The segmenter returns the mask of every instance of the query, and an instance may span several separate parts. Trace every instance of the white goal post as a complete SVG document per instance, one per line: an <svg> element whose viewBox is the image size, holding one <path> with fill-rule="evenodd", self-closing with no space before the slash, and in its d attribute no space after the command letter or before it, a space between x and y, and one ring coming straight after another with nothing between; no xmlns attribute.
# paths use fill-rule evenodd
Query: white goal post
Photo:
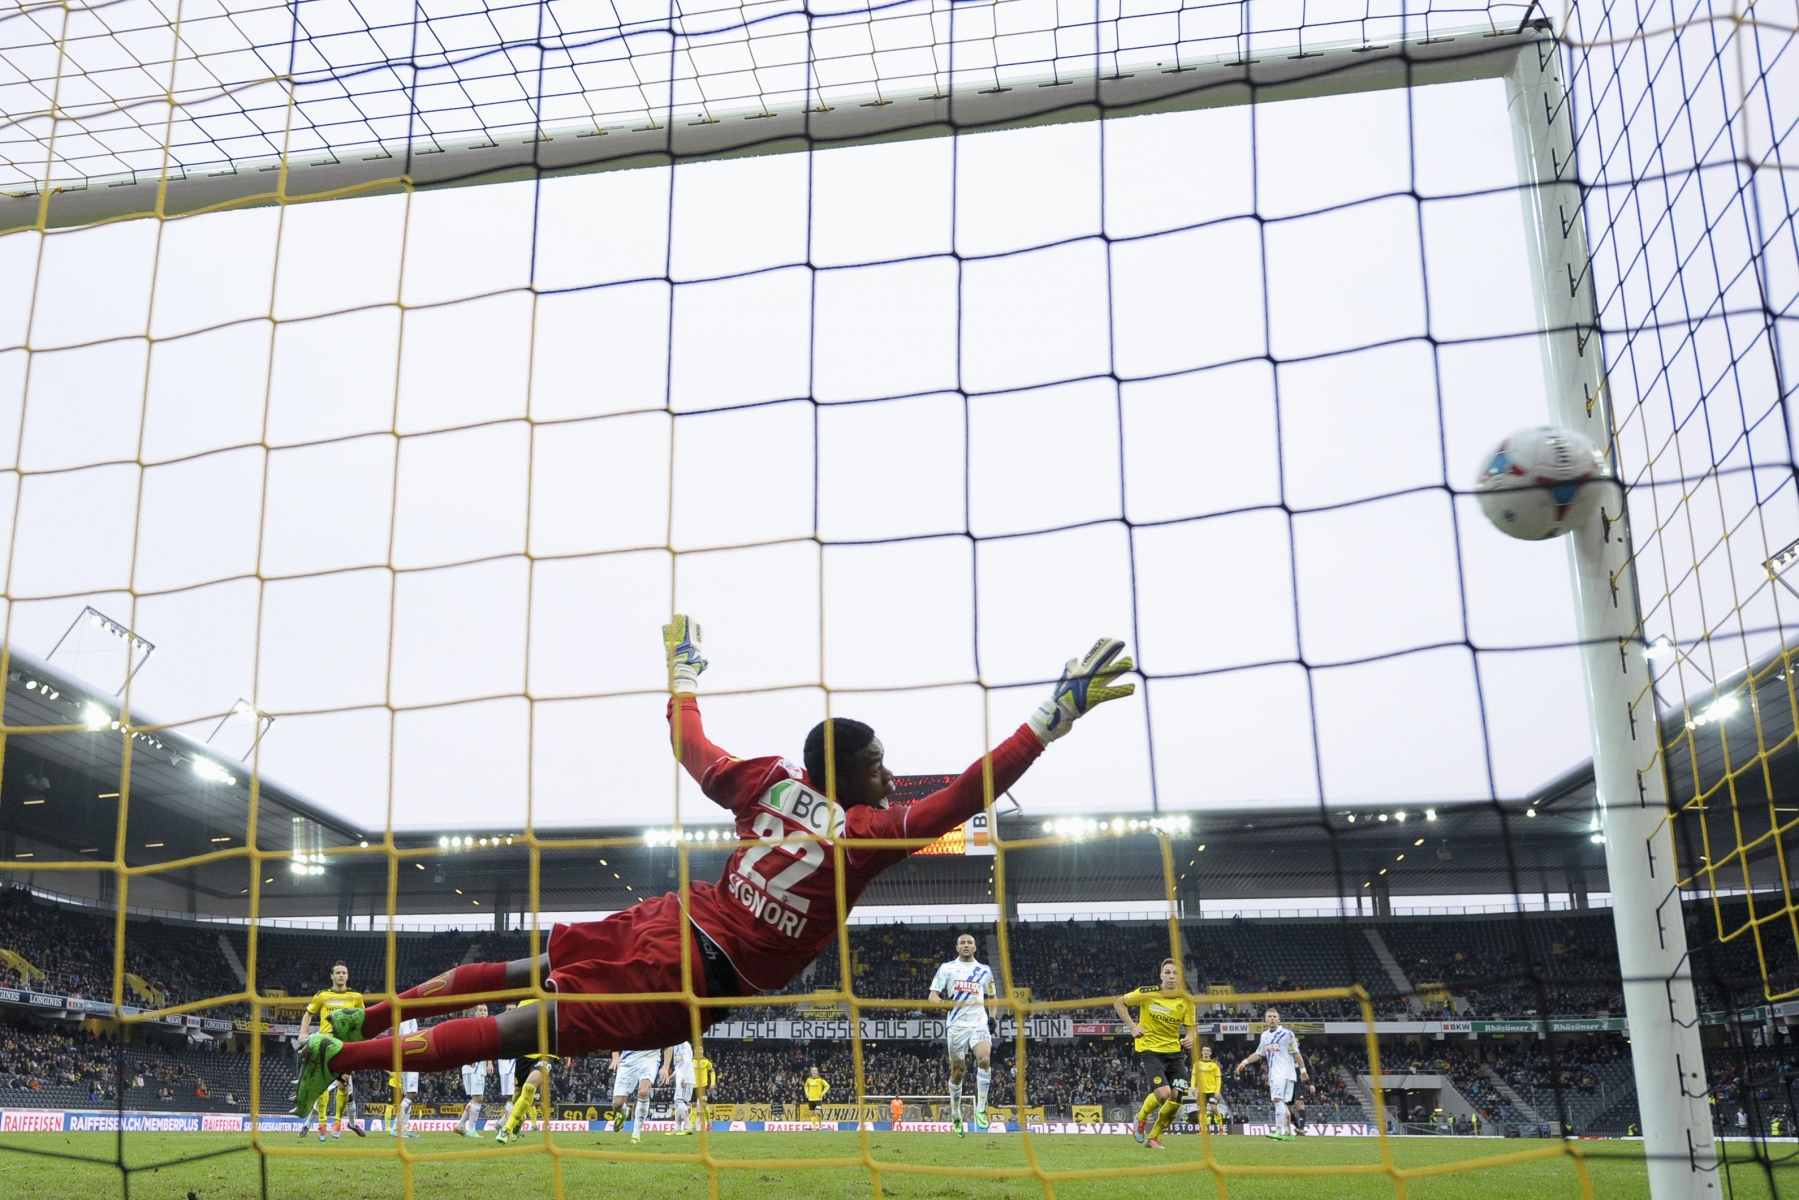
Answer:
<svg viewBox="0 0 1799 1200"><path fill-rule="evenodd" d="M1648 665L1628 517L1622 486L1612 484L1596 518L1570 532L1568 547L1593 743L1595 786L1603 817L1607 870L1651 1194L1657 1200L1721 1195L1697 1008L1680 895L1657 706ZM1508 95L1539 317L1550 414L1559 425L1581 432L1604 451L1616 475L1618 456L1575 160L1574 128L1559 46L1546 42L1522 50L1508 75Z"/></svg>
<svg viewBox="0 0 1799 1200"><path fill-rule="evenodd" d="M1474 80L1506 78L1521 51L1544 37L1540 27L1499 30L1489 26L1432 31L1376 43L1340 43L1175 61L1172 53L1159 58L979 81L958 82L942 89L922 86L780 106L647 112L619 126L547 126L526 137L479 136L456 141L366 146L350 152L312 151L281 158L189 169L46 181L0 191L0 233L33 226L68 227L134 216L175 216L230 208L454 186L922 138L973 132Z"/></svg>
<svg viewBox="0 0 1799 1200"><path fill-rule="evenodd" d="M1543 21L1515 29L1461 28L1371 43L1344 43L1196 60L1093 63L1087 69L949 85L849 96L809 96L785 106L668 112L629 124L544 127L531 134L309 153L200 169L79 179L52 177L0 192L0 232L82 226L140 216L167 217L233 208L770 154L1096 119L1479 80L1506 81L1553 419L1616 455L1574 153L1574 132L1560 48ZM1616 487L1590 526L1575 531L1569 545L1615 924L1652 1195L1658 1200L1717 1196L1719 1184L1695 1001L1679 899L1655 700L1646 663L1629 528Z"/></svg>

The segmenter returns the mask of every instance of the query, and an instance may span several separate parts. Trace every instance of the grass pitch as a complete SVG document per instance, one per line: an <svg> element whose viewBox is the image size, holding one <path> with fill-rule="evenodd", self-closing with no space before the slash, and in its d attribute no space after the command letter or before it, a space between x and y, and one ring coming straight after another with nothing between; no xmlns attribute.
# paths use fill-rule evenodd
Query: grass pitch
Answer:
<svg viewBox="0 0 1799 1200"><path fill-rule="evenodd" d="M623 1134L557 1134L557 1156L546 1154L541 1133L506 1151L441 1133L405 1142L410 1171L392 1140L378 1134L362 1142L268 1137L266 1156L254 1152L247 1134L15 1134L0 1138L0 1197L11 1200L259 1200L314 1200L383 1200L408 1194L440 1200L535 1200L555 1196L559 1176L563 1197L622 1196L627 1200L710 1197L707 1167L698 1161L699 1138L652 1135L635 1151ZM1323 1138L1277 1143L1258 1137L1230 1137L1212 1142L1221 1173L1206 1171L1199 1137L1170 1138L1167 1152L1150 1153L1125 1136L1043 1136L1031 1141L1039 1166L1050 1172L1098 1172L1088 1178L1053 1178L1057 1200L1161 1200L1222 1195L1243 1200L1508 1200L1575 1200L1586 1195L1581 1168L1599 1200L1649 1200L1640 1145L1614 1142L1561 1143L1490 1139L1397 1139L1389 1143L1401 1180L1382 1171L1382 1144L1374 1139ZM870 1134L866 1149L879 1167L880 1196L900 1200L1027 1200L1048 1195L1038 1177L987 1172L1030 1169L1025 1140L1017 1135ZM873 1171L853 1163L864 1154L859 1134L713 1134L706 1149L720 1163L717 1184L720 1200L838 1200L876 1194ZM1750 1147L1732 1144L1727 1194L1737 1200L1799 1195L1799 1150L1773 1146L1773 1164L1753 1161Z"/></svg>

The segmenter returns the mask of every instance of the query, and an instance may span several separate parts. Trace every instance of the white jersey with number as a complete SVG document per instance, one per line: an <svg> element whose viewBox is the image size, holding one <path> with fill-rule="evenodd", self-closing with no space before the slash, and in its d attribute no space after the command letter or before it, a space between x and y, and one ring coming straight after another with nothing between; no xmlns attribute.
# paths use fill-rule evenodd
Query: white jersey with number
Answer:
<svg viewBox="0 0 1799 1200"><path fill-rule="evenodd" d="M987 1021L986 998L996 995L993 974L990 968L976 961L964 962L958 959L944 963L938 970L930 990L955 1004L948 1021L950 1028L978 1026L985 1030Z"/></svg>
<svg viewBox="0 0 1799 1200"><path fill-rule="evenodd" d="M1265 1029L1258 1044L1257 1053L1261 1054L1268 1066L1270 1082L1291 1080L1297 1082L1298 1068L1295 1056L1297 1049L1297 1039L1289 1028L1281 1026L1273 1029Z"/></svg>

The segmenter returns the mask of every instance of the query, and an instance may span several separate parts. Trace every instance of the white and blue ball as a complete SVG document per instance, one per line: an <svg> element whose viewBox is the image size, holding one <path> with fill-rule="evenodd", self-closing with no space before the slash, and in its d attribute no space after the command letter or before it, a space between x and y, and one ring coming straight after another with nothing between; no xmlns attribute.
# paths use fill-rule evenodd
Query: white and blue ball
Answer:
<svg viewBox="0 0 1799 1200"><path fill-rule="evenodd" d="M1484 515L1502 532L1523 540L1543 540L1556 537L1589 520L1597 507L1607 471L1603 455L1585 436L1564 428L1545 426L1522 430L1505 439L1487 459L1474 487Z"/></svg>

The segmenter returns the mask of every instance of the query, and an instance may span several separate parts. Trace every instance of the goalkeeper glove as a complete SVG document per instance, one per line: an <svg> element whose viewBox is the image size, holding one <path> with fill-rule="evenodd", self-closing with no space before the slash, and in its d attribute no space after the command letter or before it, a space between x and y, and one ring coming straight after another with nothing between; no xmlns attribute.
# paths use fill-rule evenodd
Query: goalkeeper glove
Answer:
<svg viewBox="0 0 1799 1200"><path fill-rule="evenodd" d="M1069 660L1050 698L1029 716L1028 722L1046 746L1067 732L1075 720L1099 704L1133 694L1135 685L1127 683L1113 687L1113 681L1120 675L1132 669L1134 665L1130 657L1117 658L1125 646L1120 639L1101 637L1084 656Z"/></svg>
<svg viewBox="0 0 1799 1200"><path fill-rule="evenodd" d="M671 624L661 627L668 660L670 687L674 693L691 695L697 691L697 678L709 666L701 653L702 632L700 626L688 616L677 614Z"/></svg>

